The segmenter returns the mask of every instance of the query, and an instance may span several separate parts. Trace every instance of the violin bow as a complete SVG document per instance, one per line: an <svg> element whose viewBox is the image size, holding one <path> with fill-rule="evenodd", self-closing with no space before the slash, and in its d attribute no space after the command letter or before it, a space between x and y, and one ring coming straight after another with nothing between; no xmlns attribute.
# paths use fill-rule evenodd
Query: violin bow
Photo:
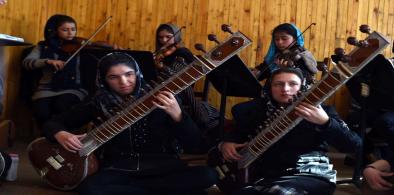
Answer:
<svg viewBox="0 0 394 195"><path fill-rule="evenodd" d="M84 47L90 43L90 42L104 27L112 18L112 16L111 16L107 18L96 30L80 47L65 61L64 65L65 65L71 61Z"/></svg>

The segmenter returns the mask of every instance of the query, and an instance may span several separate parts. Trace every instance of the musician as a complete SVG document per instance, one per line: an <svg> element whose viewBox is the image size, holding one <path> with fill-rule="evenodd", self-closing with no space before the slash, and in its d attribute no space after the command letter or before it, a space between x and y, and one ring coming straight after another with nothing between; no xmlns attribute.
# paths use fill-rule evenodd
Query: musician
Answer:
<svg viewBox="0 0 394 195"><path fill-rule="evenodd" d="M181 160L177 158L174 146L175 137L186 151L192 151L201 144L201 133L187 114L182 110L173 94L167 91L161 91L153 102L158 108L150 113L103 145L97 154L100 162L100 168L98 172L84 180L78 189L80 194L200 194L206 194L204 189L214 184L217 178L216 172L207 167L198 166L192 167L186 166ZM75 152L83 148L80 140L85 134L74 134L72 130L96 118L96 123L100 123L104 120L116 114L128 99L135 100L146 93L141 73L135 60L126 54L117 52L106 55L100 60L98 73L100 86L98 93L88 102L80 105L52 119L44 125L48 139L55 140L68 150ZM102 118L97 122L97 117ZM140 167L138 171L136 167Z"/></svg>
<svg viewBox="0 0 394 195"><path fill-rule="evenodd" d="M28 70L40 69L42 74L34 93L32 96L33 104L33 112L40 126L53 115L64 111L68 109L72 106L82 101L87 96L87 91L82 88L80 74L79 63L80 59L79 56L73 58L65 67L65 61L69 58L71 54L67 53L62 50L62 45L67 41L71 41L76 37L77 27L76 21L69 16L63 15L53 15L48 20L45 26L44 33L45 40L40 42L23 61L24 68Z"/></svg>
<svg viewBox="0 0 394 195"><path fill-rule="evenodd" d="M304 39L302 35L300 30L293 24L288 23L284 23L277 26L273 29L271 43L263 63L253 69L253 74L258 75L258 79L261 80L265 79L269 77L271 72L278 68L283 67L297 67L301 69L305 78L305 82L309 85L313 82L314 76L317 71L317 63L312 53L304 47Z"/></svg>
<svg viewBox="0 0 394 195"><path fill-rule="evenodd" d="M190 50L183 46L182 39L182 35L180 29L174 24L160 24L156 32L156 49L158 54L155 56L156 66L160 78L166 79L170 77L187 66L189 64L195 60ZM192 85L177 95L180 99L185 109L193 120L204 133L208 143L200 148L205 151L213 145L217 143L219 119L219 113L216 108L215 108L208 103L196 99Z"/></svg>
<svg viewBox="0 0 394 195"><path fill-rule="evenodd" d="M325 153L327 143L335 147L342 152L354 152L361 144L358 136L353 132L349 130L347 126L338 116L333 107L323 106L314 106L307 103L302 103L295 108L296 112L303 120L297 125L287 134L274 144L253 163L249 172L255 174L251 179L251 183L247 186L235 192L235 194L332 194L335 190L336 170L333 170L328 158ZM280 68L273 71L271 76L267 83L268 88L264 97L252 100L253 106L248 107L249 109L242 113L233 113L238 128L233 132L226 132L223 141L219 147L225 160L239 160L243 157L236 150L246 146L249 135L255 136L255 130L273 111L282 107L286 108L296 95L306 87L302 84L304 79L301 69L287 68Z"/></svg>
<svg viewBox="0 0 394 195"><path fill-rule="evenodd" d="M360 95L361 87L361 83L367 84L369 87L370 94L365 100L365 106L363 110L355 109L354 114L354 121L359 124L361 112L366 112L366 125L371 128L370 132L365 136L367 137L366 144L375 139L386 142L388 145L389 152L385 153L381 156L382 159L373 162L364 168L363 173L365 179L371 188L379 191L392 190L393 184L388 181L385 177L393 176L394 158L394 105L392 101L394 97L392 93L394 87L386 84L393 81L394 70L393 67L393 59L388 59L382 55L378 55L346 84L354 100L355 108L359 107L362 100Z"/></svg>

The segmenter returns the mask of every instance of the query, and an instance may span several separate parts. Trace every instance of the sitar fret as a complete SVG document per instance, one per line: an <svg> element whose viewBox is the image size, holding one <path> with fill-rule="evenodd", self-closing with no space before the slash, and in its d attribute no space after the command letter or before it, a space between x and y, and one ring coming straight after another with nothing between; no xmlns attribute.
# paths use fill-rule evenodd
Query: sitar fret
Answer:
<svg viewBox="0 0 394 195"><path fill-rule="evenodd" d="M104 144L104 140L100 140L102 139L98 136L97 136L96 132L92 132L91 134L94 138L95 140L102 144L103 142Z"/></svg>
<svg viewBox="0 0 394 195"><path fill-rule="evenodd" d="M104 140L98 135L96 134L98 133L100 133L96 131L92 133L97 140L98 140L102 143L106 142L104 141L106 140Z"/></svg>
<svg viewBox="0 0 394 195"><path fill-rule="evenodd" d="M106 128L103 130L99 132L105 136L103 137L107 137L108 136L104 133L108 133L109 135L108 134L109 137L115 134L116 134L117 130L116 132L116 128L115 130L112 130L112 127L108 125L106 125L110 128ZM111 130L114 132L113 134L111 131Z"/></svg>
<svg viewBox="0 0 394 195"><path fill-rule="evenodd" d="M131 125L127 120L122 117L125 117L129 120L132 121L131 119L126 117L126 115L127 114L120 114L119 112L119 116L127 125Z"/></svg>

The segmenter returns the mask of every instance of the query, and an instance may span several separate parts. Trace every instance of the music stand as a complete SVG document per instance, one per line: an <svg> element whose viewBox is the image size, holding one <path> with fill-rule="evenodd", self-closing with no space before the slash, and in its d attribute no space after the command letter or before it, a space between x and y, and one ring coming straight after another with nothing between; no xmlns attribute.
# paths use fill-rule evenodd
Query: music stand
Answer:
<svg viewBox="0 0 394 195"><path fill-rule="evenodd" d="M0 47L5 46L24 46L31 45L31 43L18 41L8 39L0 38ZM0 67L0 90L3 91L3 71L3 67ZM13 141L11 136L11 132L8 132L8 136L7 141L8 141L8 145L10 148L13 144ZM4 114L3 113L3 99L4 98L0 97L0 115ZM3 61L2 56L3 58L3 51L4 50L0 49L0 65L2 65ZM2 123L1 121L0 125Z"/></svg>
<svg viewBox="0 0 394 195"><path fill-rule="evenodd" d="M152 52L148 51L123 50L117 50L95 49L85 49L81 51L81 64L86 67L81 67L81 72L83 71L85 76L84 80L85 86L88 90L90 92L94 91L95 87L96 76L97 70L97 63L99 59L108 54L114 52L122 52L127 54L133 57L139 65L145 81L157 80L157 73L154 64L153 56ZM91 63L93 59L95 63Z"/></svg>
<svg viewBox="0 0 394 195"><path fill-rule="evenodd" d="M227 96L240 97L248 97L252 98L261 96L262 86L252 73L247 67L244 63L239 57L240 56L235 55L220 66L216 69L209 73L207 76L208 79L219 93L221 94L220 111L220 118L219 125L221 136L222 136L224 126L225 112Z"/></svg>
<svg viewBox="0 0 394 195"><path fill-rule="evenodd" d="M27 42L23 42L12 40L0 38L0 46L21 46L32 45L32 44Z"/></svg>

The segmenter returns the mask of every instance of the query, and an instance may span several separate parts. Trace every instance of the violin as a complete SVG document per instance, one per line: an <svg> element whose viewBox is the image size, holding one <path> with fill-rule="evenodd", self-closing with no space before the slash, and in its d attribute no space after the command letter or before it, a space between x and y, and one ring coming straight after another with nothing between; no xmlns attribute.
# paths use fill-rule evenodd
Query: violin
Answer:
<svg viewBox="0 0 394 195"><path fill-rule="evenodd" d="M296 62L302 58L300 54L301 53L307 50L303 47L298 45L294 45L293 47L289 48L278 54L277 59L278 59L286 63L286 66L294 68L296 67Z"/></svg>
<svg viewBox="0 0 394 195"><path fill-rule="evenodd" d="M112 18L112 16L111 16L105 20L103 24L100 25L96 30L87 40L82 43L82 41L80 42L80 46L78 47L77 48L74 52L69 52L73 54L64 62L64 66L69 63L72 59L73 58L85 47L89 44L91 44L91 41L96 34L103 29L103 28Z"/></svg>
<svg viewBox="0 0 394 195"><path fill-rule="evenodd" d="M66 53L73 53L79 49L88 39L79 37L76 37L72 40L68 41L64 41L61 47L62 51L63 51ZM115 44L116 45L112 45L103 41L97 41L95 42L88 42L86 46L83 48L88 49L116 49L120 48Z"/></svg>
<svg viewBox="0 0 394 195"><path fill-rule="evenodd" d="M178 43L174 43L167 46L163 47L153 54L155 64L156 68L161 69L163 66L163 62L162 62L164 58L172 54L179 48L179 44Z"/></svg>

